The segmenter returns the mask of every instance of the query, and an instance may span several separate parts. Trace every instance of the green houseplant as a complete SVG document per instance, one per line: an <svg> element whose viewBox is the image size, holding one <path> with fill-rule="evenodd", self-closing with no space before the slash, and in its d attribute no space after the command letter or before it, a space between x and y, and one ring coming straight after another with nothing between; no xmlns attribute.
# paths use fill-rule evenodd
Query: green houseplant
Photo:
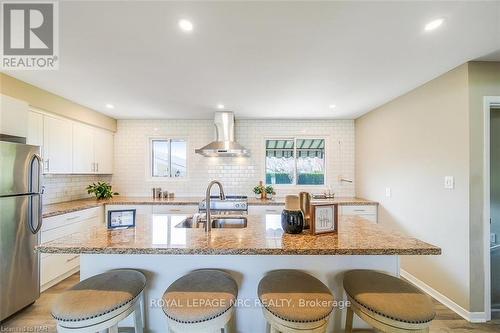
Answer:
<svg viewBox="0 0 500 333"><path fill-rule="evenodd" d="M270 185L269 185L265 187L265 191L267 199L272 199L274 194L275 194L274 188Z"/></svg>
<svg viewBox="0 0 500 333"><path fill-rule="evenodd" d="M263 194L265 190L263 186L262 185L258 185L254 187L253 190L254 193L256 198L258 199L262 197L262 193Z"/></svg>
<svg viewBox="0 0 500 333"><path fill-rule="evenodd" d="M94 194L96 198L96 199L100 200L101 199L108 199L113 197L113 195L117 195L120 193L114 192L112 191L112 187L109 183L103 182L98 182L90 185L88 185L86 189L88 194Z"/></svg>

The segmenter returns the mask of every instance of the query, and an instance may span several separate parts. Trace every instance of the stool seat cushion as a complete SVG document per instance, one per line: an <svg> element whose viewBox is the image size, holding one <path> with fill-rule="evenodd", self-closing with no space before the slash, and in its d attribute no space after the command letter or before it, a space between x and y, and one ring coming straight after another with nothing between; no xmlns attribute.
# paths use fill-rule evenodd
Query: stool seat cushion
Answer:
<svg viewBox="0 0 500 333"><path fill-rule="evenodd" d="M163 311L168 318L180 323L197 323L207 321L220 316L230 309L235 304L238 292L238 286L232 277L228 274L222 271L216 270L205 269L192 272L174 281L167 289L162 297L163 303Z"/></svg>
<svg viewBox="0 0 500 333"><path fill-rule="evenodd" d="M333 309L334 303L334 298L330 290L320 281L314 277L306 273L295 270L276 270L269 273L262 278L258 286L258 297L265 309L275 316L283 320L293 322L315 322L327 318Z"/></svg>
<svg viewBox="0 0 500 333"><path fill-rule="evenodd" d="M357 303L367 310L392 320L408 323L417 324L427 323L433 320L435 315L432 299L427 295L411 284L403 280L390 275L370 270L353 270L345 273L343 283L344 288L347 294Z"/></svg>
<svg viewBox="0 0 500 333"><path fill-rule="evenodd" d="M93 276L80 282L60 295L55 301L52 307L52 316L59 321L83 321L102 316L121 307L125 307L141 293L145 287L146 283L146 278L141 272L133 270L115 270Z"/></svg>

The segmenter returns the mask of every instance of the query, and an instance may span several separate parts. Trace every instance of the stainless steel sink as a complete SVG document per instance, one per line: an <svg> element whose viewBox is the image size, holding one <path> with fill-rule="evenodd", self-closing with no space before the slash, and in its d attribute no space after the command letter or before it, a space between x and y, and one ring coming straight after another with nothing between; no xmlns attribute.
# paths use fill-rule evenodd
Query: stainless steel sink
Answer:
<svg viewBox="0 0 500 333"><path fill-rule="evenodd" d="M247 228L247 217L222 217L220 218L216 218L212 220L212 228L218 229L221 228ZM203 228L205 221L200 221L196 222L192 217L188 217L175 226L177 228Z"/></svg>

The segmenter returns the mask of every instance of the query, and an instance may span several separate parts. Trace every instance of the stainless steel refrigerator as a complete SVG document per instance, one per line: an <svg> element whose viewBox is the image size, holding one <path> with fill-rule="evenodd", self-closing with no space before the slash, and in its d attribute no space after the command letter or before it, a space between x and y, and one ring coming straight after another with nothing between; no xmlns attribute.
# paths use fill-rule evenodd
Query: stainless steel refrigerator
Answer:
<svg viewBox="0 0 500 333"><path fill-rule="evenodd" d="M35 246L39 243L39 233L42 221L42 188L40 183L41 169L41 160L39 156L40 147L17 143L0 141L0 321L1 321L34 302L39 296L40 292L39 279L39 256L34 251Z"/></svg>

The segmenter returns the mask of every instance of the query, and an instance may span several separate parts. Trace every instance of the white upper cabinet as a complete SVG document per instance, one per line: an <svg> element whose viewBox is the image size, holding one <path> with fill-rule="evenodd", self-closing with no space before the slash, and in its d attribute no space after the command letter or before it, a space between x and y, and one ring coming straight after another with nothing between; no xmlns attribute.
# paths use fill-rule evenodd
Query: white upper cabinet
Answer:
<svg viewBox="0 0 500 333"><path fill-rule="evenodd" d="M94 128L80 123L73 122L73 147L72 149L73 173L92 173L96 171L94 155Z"/></svg>
<svg viewBox="0 0 500 333"><path fill-rule="evenodd" d="M43 146L43 115L37 112L29 111L28 114L28 131L26 139L26 143L30 145Z"/></svg>
<svg viewBox="0 0 500 333"><path fill-rule="evenodd" d="M113 174L113 158L114 138L112 133L106 130L94 129L94 138L93 145L94 143L95 168L95 172L101 174Z"/></svg>
<svg viewBox="0 0 500 333"><path fill-rule="evenodd" d="M1 94L0 95L0 134L22 137L26 137L28 130L27 126L28 120L28 113L29 105L27 102L20 100Z"/></svg>
<svg viewBox="0 0 500 333"><path fill-rule="evenodd" d="M41 153L44 160L44 165L43 172L46 174L113 174L113 154L114 136L112 132L60 117L49 114L43 111L28 111L26 123L27 144L42 146Z"/></svg>
<svg viewBox="0 0 500 333"><path fill-rule="evenodd" d="M43 124L44 130L43 155L44 161L44 173L65 174L69 174L73 172L72 165L72 122L69 120L44 115L44 120Z"/></svg>

